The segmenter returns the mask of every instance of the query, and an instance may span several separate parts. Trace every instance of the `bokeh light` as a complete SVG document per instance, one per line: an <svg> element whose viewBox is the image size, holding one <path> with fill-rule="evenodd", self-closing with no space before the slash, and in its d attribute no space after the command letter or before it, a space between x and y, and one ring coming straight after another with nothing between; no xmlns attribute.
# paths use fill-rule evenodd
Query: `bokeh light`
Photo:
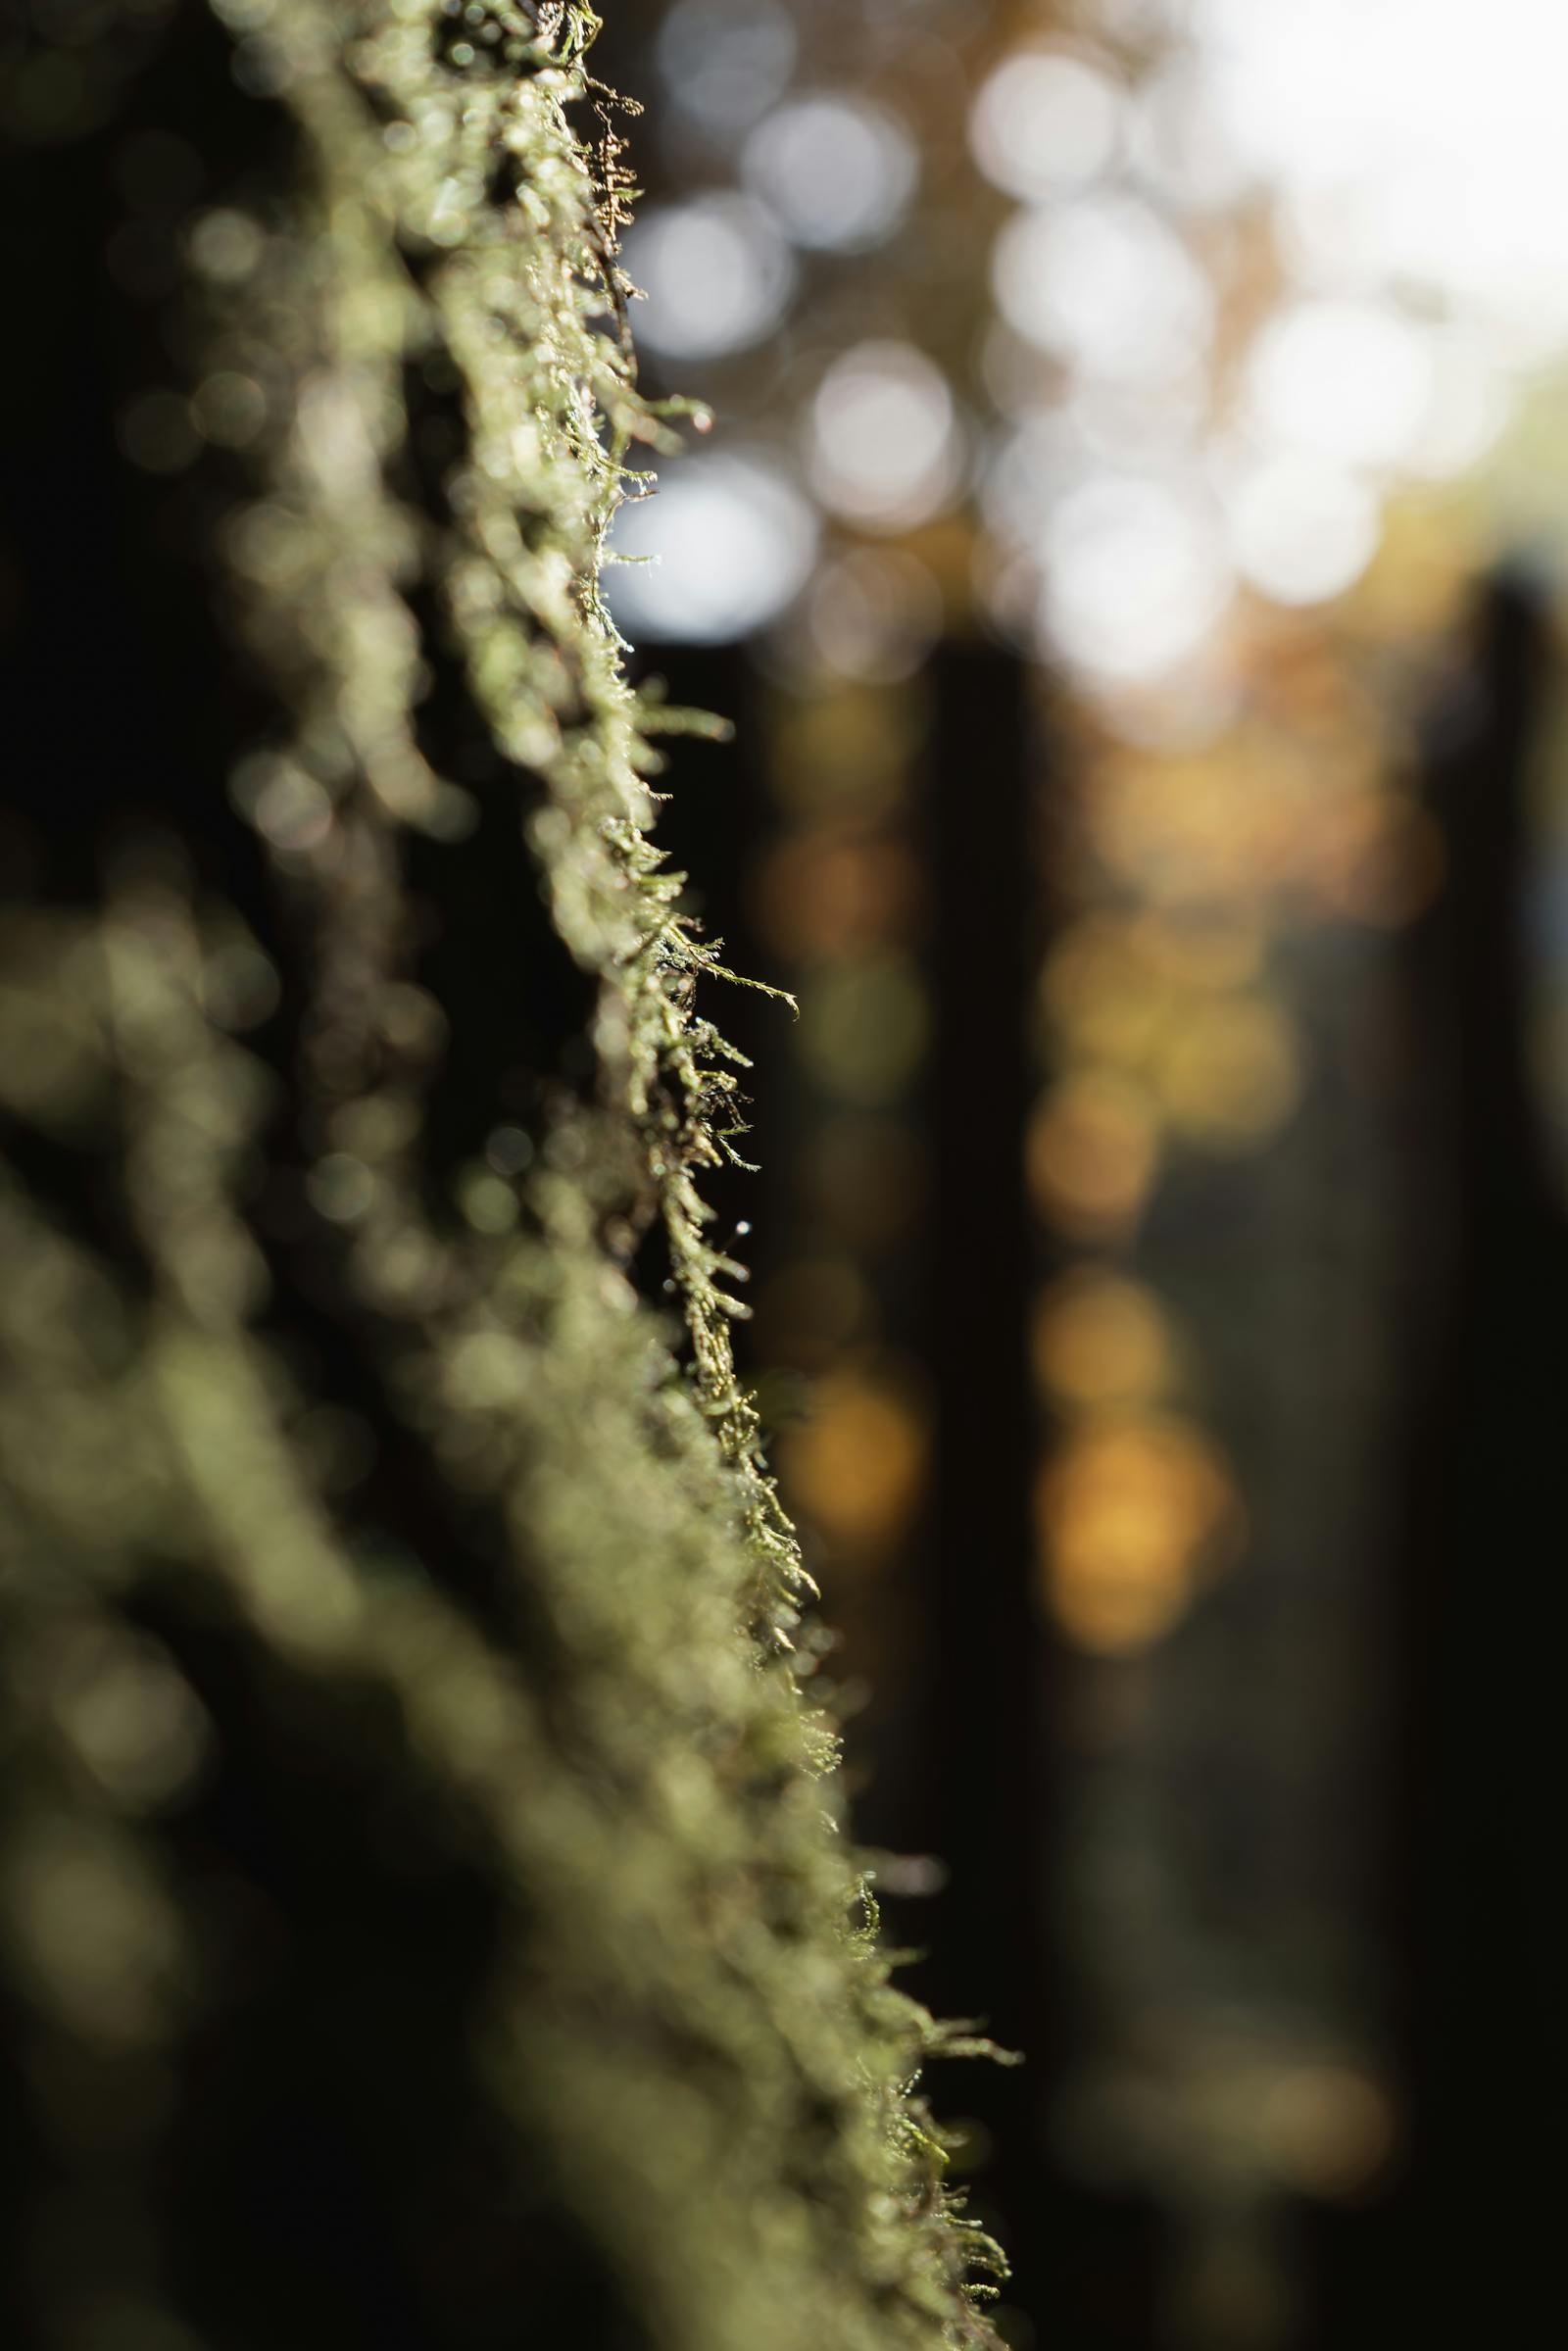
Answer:
<svg viewBox="0 0 1568 2351"><path fill-rule="evenodd" d="M799 37L790 12L774 0L677 0L659 27L658 58L670 105L683 120L718 135L739 133L758 120L786 88L795 67Z"/></svg>
<svg viewBox="0 0 1568 2351"><path fill-rule="evenodd" d="M1230 1480L1212 1446L1197 1428L1172 1416L1132 1415L1100 1419L1062 1442L1043 1471L1037 1496L1049 1604L1070 1638L1090 1651L1117 1656L1145 1648L1169 1631L1187 1609L1199 1580L1222 1553L1222 1539L1237 1535L1239 1504Z"/></svg>
<svg viewBox="0 0 1568 2351"><path fill-rule="evenodd" d="M1380 305L1368 302L1310 298L1289 303L1267 321L1254 342L1248 363L1247 420L1261 439L1349 465L1384 466L1396 463L1417 440L1434 396L1434 367L1431 331Z"/></svg>
<svg viewBox="0 0 1568 2351"><path fill-rule="evenodd" d="M1109 473L1077 481L1053 509L1045 535L1042 618L1048 642L1074 665L1106 679L1144 679L1171 668L1202 644L1233 590L1231 568L1212 506L1179 481Z"/></svg>
<svg viewBox="0 0 1568 2351"><path fill-rule="evenodd" d="M1110 381L1162 381L1182 376L1206 344L1212 324L1212 297L1205 278L1179 236L1154 211L1127 192L1106 191L1059 207L1021 211L1004 226L995 251L994 279L1002 314L1019 334L1053 356Z"/></svg>
<svg viewBox="0 0 1568 2351"><path fill-rule="evenodd" d="M928 1444L926 1420L909 1386L886 1368L832 1371L814 1389L810 1419L787 1434L781 1446L781 1468L804 1513L858 1562L880 1557L905 1530L921 1496Z"/></svg>
<svg viewBox="0 0 1568 2351"><path fill-rule="evenodd" d="M847 254L866 251L884 241L898 224L913 193L918 173L917 154L906 132L882 109L859 99L827 95L794 101L769 116L748 139L741 166L748 185L767 204L797 245Z"/></svg>
<svg viewBox="0 0 1568 2351"><path fill-rule="evenodd" d="M1105 73L1080 56L1060 50L1023 50L1004 60L981 86L970 115L970 138L981 169L994 183L1015 197L1030 200L1061 195L1082 188L1104 172L1116 154L1121 124L1121 94Z"/></svg>
<svg viewBox="0 0 1568 2351"><path fill-rule="evenodd" d="M813 567L817 522L809 505L784 470L763 457L730 449L688 458L665 473L656 497L631 501L619 511L612 535L613 562L607 575L607 596L618 622L632 636L724 643L747 635L771 618L797 595Z"/></svg>
<svg viewBox="0 0 1568 2351"><path fill-rule="evenodd" d="M711 361L756 344L777 324L788 303L795 274L789 247L767 209L742 194L712 193L679 205L650 209L627 235L624 250L625 269L646 298L635 315L639 342L655 353L687 362Z"/></svg>
<svg viewBox="0 0 1568 2351"><path fill-rule="evenodd" d="M924 520L946 504L957 485L961 459L953 396L942 371L913 345L887 340L859 343L836 359L823 376L811 406L809 474L822 503L867 527L897 531Z"/></svg>
<svg viewBox="0 0 1568 2351"><path fill-rule="evenodd" d="M1242 577L1282 605L1302 606L1323 602L1342 593L1363 574L1379 544L1381 517L1377 496L1361 478L1331 462L1310 456L1281 453L1241 465L1226 487L1225 504L1230 549Z"/></svg>

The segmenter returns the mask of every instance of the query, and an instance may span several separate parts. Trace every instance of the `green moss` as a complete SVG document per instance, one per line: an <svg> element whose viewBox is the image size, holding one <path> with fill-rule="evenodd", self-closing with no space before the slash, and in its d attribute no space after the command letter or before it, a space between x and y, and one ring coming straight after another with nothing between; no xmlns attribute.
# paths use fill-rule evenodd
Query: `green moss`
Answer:
<svg viewBox="0 0 1568 2351"><path fill-rule="evenodd" d="M227 779L267 853L288 1018L286 1050L240 1043L269 961L166 846L120 856L99 909L18 912L0 937L0 1096L13 1145L0 1208L14 1280L0 1292L7 1803L0 1859L1 1984L23 2033L11 2096L48 2217L93 2259L33 2263L24 2291L41 2339L85 2340L104 2310L160 2343L372 2339L303 2295L285 2331L272 2313L294 2275L242 2188L277 2084L367 2141L386 2244L414 2342L500 2344L532 2332L716 2351L983 2342L973 2284L999 2258L953 2199L914 2077L944 2036L888 1980L833 1772L834 1732L809 1700L805 1578L730 1352L736 1269L713 1245L701 1180L734 1151L736 1059L708 1015L730 977L684 918L651 833L660 718L627 685L597 585L610 517L670 427L638 394L614 245L626 194L613 108L586 74L591 11L372 0L220 0L285 138L185 229L190 411L226 487L210 539L222 606L271 713ZM555 943L588 991L586 1076L539 1088L523 1172L433 1166L425 1133L456 1006L416 979L410 853L436 898L477 808L508 795L526 837ZM420 710L434 675L492 746L479 782L453 780ZM637 1245L662 1222L688 1344L634 1287ZM413 381L442 402L433 460L409 411ZM416 1520L379 1495L368 1458L416 1491ZM234 1959L236 1915L262 1955Z"/></svg>

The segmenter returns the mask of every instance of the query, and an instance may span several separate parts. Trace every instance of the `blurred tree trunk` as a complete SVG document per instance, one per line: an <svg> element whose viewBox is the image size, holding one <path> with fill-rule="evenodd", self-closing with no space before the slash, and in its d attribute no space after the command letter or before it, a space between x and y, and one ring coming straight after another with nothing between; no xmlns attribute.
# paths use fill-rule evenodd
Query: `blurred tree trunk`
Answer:
<svg viewBox="0 0 1568 2351"><path fill-rule="evenodd" d="M1365 2297L1350 2341L1388 2340L1387 2327L1457 2323L1482 2340L1527 2331L1554 2296L1568 2055L1555 1955L1564 1594L1557 1559L1568 1518L1568 1452L1561 1424L1568 1384L1568 1228L1532 1068L1527 905L1539 858L1532 843L1531 782L1556 663L1547 607L1528 582L1499 574L1479 599L1472 648L1426 728L1427 800L1446 836L1446 885L1408 947L1409 1328L1405 1366L1412 1420L1402 1654L1408 1681L1402 1809L1391 1873L1402 1955L1410 2104L1407 2170L1385 2233L1382 2293Z"/></svg>

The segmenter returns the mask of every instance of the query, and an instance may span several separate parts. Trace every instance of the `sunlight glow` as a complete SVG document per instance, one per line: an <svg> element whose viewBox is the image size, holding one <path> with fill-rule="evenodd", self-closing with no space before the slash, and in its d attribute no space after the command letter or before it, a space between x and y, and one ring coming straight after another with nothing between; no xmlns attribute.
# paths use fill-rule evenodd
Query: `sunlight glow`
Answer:
<svg viewBox="0 0 1568 2351"><path fill-rule="evenodd" d="M1257 593L1290 607L1320 604L1354 585L1378 552L1387 499L1403 483L1452 480L1489 455L1528 378L1568 352L1568 278L1561 252L1568 183L1559 93L1568 77L1568 9L1546 0L1496 0L1481 20L1468 0L1142 0L1135 45L1169 43L1131 86L1068 47L1025 46L993 70L973 107L969 135L982 170L1020 202L993 249L993 281L1000 314L986 375L1018 425L988 469L981 504L1010 577L1040 577L1043 648L1095 683L1122 687L1205 656L1205 635L1227 606L1230 565ZM1281 284L1256 271L1250 217L1271 221ZM1217 529L1200 518L1211 492L1224 511Z"/></svg>
<svg viewBox="0 0 1568 2351"><path fill-rule="evenodd" d="M819 96L787 105L768 117L748 140L741 164L747 183L769 207L793 240L806 248L842 252L860 252L876 246L894 231L908 205L918 174L916 154L908 134L882 109L851 97Z"/></svg>
<svg viewBox="0 0 1568 2351"><path fill-rule="evenodd" d="M970 124L971 144L982 171L995 184L1018 198L1033 199L1080 190L1102 174L1113 160L1120 137L1122 95L1104 73L1072 54L1056 51L1023 51L1003 62L985 82L973 106Z"/></svg>
<svg viewBox="0 0 1568 2351"><path fill-rule="evenodd" d="M941 369L910 344L874 339L846 351L828 369L812 403L810 464L813 486L827 506L873 528L902 529L922 521L949 500L958 480L958 454L953 398Z"/></svg>
<svg viewBox="0 0 1568 2351"><path fill-rule="evenodd" d="M1106 473L1082 480L1057 503L1046 531L1043 618L1049 641L1075 664L1109 681L1155 677L1188 657L1204 639L1229 601L1233 577L1211 508L1177 482Z"/></svg>
<svg viewBox="0 0 1568 2351"><path fill-rule="evenodd" d="M773 617L797 595L810 572L816 550L816 521L809 503L781 471L761 458L727 452L680 459L662 475L659 495L622 507L612 533L612 553L630 561L611 563L606 576L607 593L615 619L632 637L724 643L747 635Z"/></svg>
<svg viewBox="0 0 1568 2351"><path fill-rule="evenodd" d="M1213 306L1209 284L1178 236L1152 210L1131 195L1106 192L1058 208L1021 211L1003 229L995 253L994 281L1003 315L1021 336L1056 357L1114 382L1159 381L1185 372L1209 340Z"/></svg>
<svg viewBox="0 0 1568 2351"><path fill-rule="evenodd" d="M1414 443L1433 402L1435 367L1431 332L1383 304L1316 299L1286 305L1268 321L1252 346L1247 369L1250 418L1263 438L1350 465L1395 465Z"/></svg>
<svg viewBox="0 0 1568 2351"><path fill-rule="evenodd" d="M647 298L636 306L634 317L638 342L657 353L684 360L714 359L756 344L779 321L794 287L794 267L789 248L771 215L752 198L713 193L680 205L656 208L641 218L625 240L625 269Z"/></svg>

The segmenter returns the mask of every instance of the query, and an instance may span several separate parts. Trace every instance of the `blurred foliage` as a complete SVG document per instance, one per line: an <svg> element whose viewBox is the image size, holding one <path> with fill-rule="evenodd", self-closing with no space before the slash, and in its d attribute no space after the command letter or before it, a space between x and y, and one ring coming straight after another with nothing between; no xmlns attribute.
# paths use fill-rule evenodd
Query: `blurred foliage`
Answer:
<svg viewBox="0 0 1568 2351"><path fill-rule="evenodd" d="M123 467L210 567L218 646L247 682L227 785L257 880L242 911L205 872L222 794L104 837L95 896L53 890L50 846L84 820L66 799L35 812L36 893L11 902L0 936L3 1568L0 2087L17 2243L0 2263L12 2340L75 2346L500 2345L547 2334L687 2351L986 2342L969 2277L1000 2260L943 2184L944 2150L912 2084L928 2052L974 2050L891 1986L867 1883L840 1832L832 1726L809 1699L804 1579L729 1354L735 1266L713 1248L699 1184L740 1132L735 1060L696 999L722 970L650 844L654 731L691 723L632 694L597 596L598 555L634 448L668 436L636 390L614 253L625 191L616 104L588 74L589 10L405 0L234 0L141 7L41 14L7 106L35 144L107 137L122 183L202 168L178 215L164 369L116 414ZM469 1044L476 990L491 1025L546 1041L508 1095ZM176 58L181 130L141 115L143 81ZM640 1294L660 1282L685 1312L686 1343ZM119 245L110 273L138 294L141 250ZM593 106L592 161L564 110Z"/></svg>

